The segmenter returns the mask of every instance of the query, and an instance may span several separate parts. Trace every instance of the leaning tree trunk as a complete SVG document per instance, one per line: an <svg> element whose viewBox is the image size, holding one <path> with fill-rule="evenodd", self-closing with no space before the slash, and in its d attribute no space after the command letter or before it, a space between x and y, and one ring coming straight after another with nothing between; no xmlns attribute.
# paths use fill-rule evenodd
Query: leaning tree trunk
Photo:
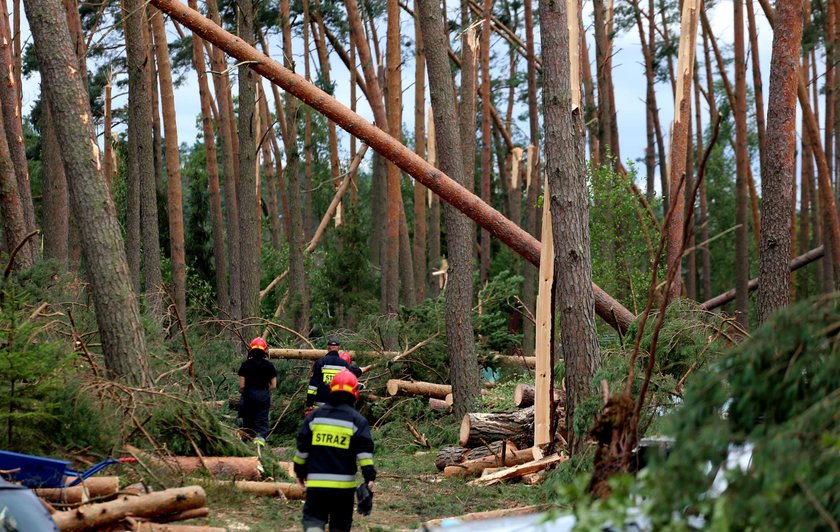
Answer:
<svg viewBox="0 0 840 532"><path fill-rule="evenodd" d="M132 383L145 384L149 378L145 340L141 324L138 304L129 277L121 233L114 204L99 168L99 151L92 125L87 92L82 84L63 11L58 0L27 0L25 7L32 32L42 80L59 141L73 209L80 234L82 247L92 291L105 361L110 376Z"/></svg>
<svg viewBox="0 0 840 532"><path fill-rule="evenodd" d="M240 65L238 74L239 84L238 106L239 160L239 184L237 188L239 207L241 280L240 293L242 315L243 319L259 317L260 267L260 241L259 232L261 219L259 213L261 212L257 188L255 123L256 109L256 74L246 65ZM244 0L237 3L240 38L250 45L254 46L254 0ZM247 339L259 334L255 326L249 330L242 331ZM304 335L309 331L301 330Z"/></svg>
<svg viewBox="0 0 840 532"><path fill-rule="evenodd" d="M796 171L795 151L796 147L796 93L798 81L798 66L802 29L802 6L800 0L778 3L777 19L785 30L774 33L768 112L768 121L765 165L761 180L764 211L762 218L759 278L758 321L764 322L776 309L786 306L790 299L788 259L791 253L790 222L791 195Z"/></svg>
<svg viewBox="0 0 840 532"><path fill-rule="evenodd" d="M174 91L166 32L163 14L152 8L152 27L154 36L157 70L159 76L161 105L163 116L167 178L167 201L172 271L176 309L181 320L186 320L186 264L180 160Z"/></svg>
<svg viewBox="0 0 840 532"><path fill-rule="evenodd" d="M575 408L591 395L591 381L601 364L595 320L590 248L588 196L584 163L584 135L580 94L580 80L574 55L579 48L579 25L577 2L568 2L576 8L567 12L567 3L540 0L543 60L543 104L545 116L545 134L546 170L549 181L555 261L556 300L560 303L560 327L566 371L567 393L566 427L573 427ZM573 453L583 445L571 429L568 436L569 448Z"/></svg>
<svg viewBox="0 0 840 532"><path fill-rule="evenodd" d="M450 269L445 292L445 313L447 344L449 355L451 381L454 395L454 410L456 418L464 415L470 410L479 396L478 364L475 353L471 314L473 291L471 270L473 238L472 222L452 205L446 204L445 211ZM425 43L431 101L433 105L437 153L440 169L460 184L465 185L467 179L463 166L463 157L459 136L452 77L447 54L448 42L444 32L441 12L433 0L419 0L421 27Z"/></svg>

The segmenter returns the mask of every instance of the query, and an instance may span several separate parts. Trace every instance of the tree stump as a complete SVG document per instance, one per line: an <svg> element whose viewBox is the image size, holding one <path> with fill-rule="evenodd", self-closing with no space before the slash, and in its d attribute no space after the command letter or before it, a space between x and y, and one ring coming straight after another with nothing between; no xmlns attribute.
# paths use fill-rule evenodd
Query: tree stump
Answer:
<svg viewBox="0 0 840 532"><path fill-rule="evenodd" d="M463 417L460 430L460 445L464 447L476 447L484 443L499 440L511 440L523 448L533 446L534 416L534 407L529 407L518 411L502 413L468 413Z"/></svg>

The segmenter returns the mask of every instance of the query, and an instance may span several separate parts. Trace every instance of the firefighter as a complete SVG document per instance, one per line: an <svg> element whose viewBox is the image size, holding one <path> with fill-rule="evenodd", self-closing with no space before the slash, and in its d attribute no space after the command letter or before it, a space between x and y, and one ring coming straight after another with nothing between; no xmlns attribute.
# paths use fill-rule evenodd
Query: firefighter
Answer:
<svg viewBox="0 0 840 532"><path fill-rule="evenodd" d="M330 384L330 392L324 405L308 415L298 433L294 469L300 483L306 485L306 499L303 511L303 528L305 532L324 531L328 522L331 532L349 531L352 524L357 465L361 467L364 484L372 493L376 472L373 462L374 443L372 439L369 423L353 406L359 395L357 378L349 371L343 370L334 376Z"/></svg>
<svg viewBox="0 0 840 532"><path fill-rule="evenodd" d="M362 368L352 363L352 359L350 355L347 351L339 351L339 357L347 363L351 372L358 378L360 378L363 372Z"/></svg>
<svg viewBox="0 0 840 532"><path fill-rule="evenodd" d="M350 365L339 356L339 350L340 344L337 339L331 338L328 342L328 352L314 363L311 377L307 392L305 416L311 413L314 409L323 405L330 392L329 384L335 375L344 369L350 369Z"/></svg>
<svg viewBox="0 0 840 532"><path fill-rule="evenodd" d="M248 357L239 368L239 388L241 395L239 409L239 414L242 419L242 426L247 438L252 438L255 444L263 446L269 431L268 420L271 399L270 394L277 386L277 373L273 364L266 359L268 348L264 339L257 337L250 343Z"/></svg>

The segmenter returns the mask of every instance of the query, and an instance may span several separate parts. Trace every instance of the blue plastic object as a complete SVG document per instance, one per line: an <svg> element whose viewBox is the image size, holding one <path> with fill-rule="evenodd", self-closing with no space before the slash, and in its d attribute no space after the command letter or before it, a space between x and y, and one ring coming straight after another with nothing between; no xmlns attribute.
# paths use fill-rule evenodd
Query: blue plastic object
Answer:
<svg viewBox="0 0 840 532"><path fill-rule="evenodd" d="M96 464L84 472L76 472L70 468L71 462L67 461L17 453L9 451L0 451L0 470L15 472L6 475L12 480L17 481L30 488L60 488L72 486L95 474L111 464L137 461L133 458L108 459ZM65 477L77 477L71 483L65 483Z"/></svg>

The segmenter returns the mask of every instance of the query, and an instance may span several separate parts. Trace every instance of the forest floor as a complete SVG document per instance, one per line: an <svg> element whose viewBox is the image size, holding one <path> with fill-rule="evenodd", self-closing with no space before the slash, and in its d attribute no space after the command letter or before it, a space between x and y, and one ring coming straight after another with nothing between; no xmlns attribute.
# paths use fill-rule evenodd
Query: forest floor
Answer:
<svg viewBox="0 0 840 532"><path fill-rule="evenodd" d="M418 452L409 450L398 450L379 457L377 461L378 475L375 487L374 508L369 517L354 513L354 530L371 531L391 531L414 530L430 519L461 515L466 513L530 505L546 502L541 487L518 484L500 484L488 487L470 486L462 479L444 479L434 465L435 451ZM206 487L211 517L194 522L220 527L225 527L230 531L244 531L263 532L285 530L300 530L303 502L246 494L232 488L217 485ZM283 459L291 459L291 453Z"/></svg>

